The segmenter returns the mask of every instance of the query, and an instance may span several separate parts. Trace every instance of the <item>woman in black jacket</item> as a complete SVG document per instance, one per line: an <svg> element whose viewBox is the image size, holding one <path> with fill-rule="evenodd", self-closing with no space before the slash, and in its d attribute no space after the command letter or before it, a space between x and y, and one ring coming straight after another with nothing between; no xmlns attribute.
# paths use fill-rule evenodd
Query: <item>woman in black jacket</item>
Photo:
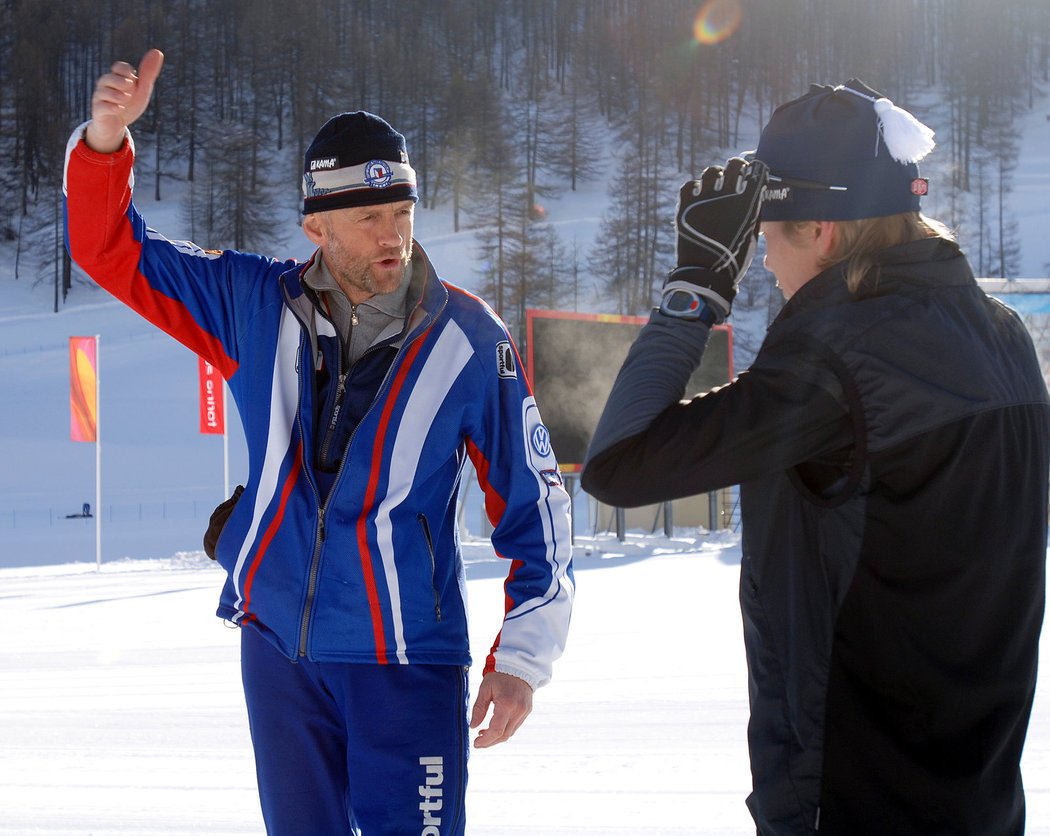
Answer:
<svg viewBox="0 0 1050 836"><path fill-rule="evenodd" d="M1030 338L1015 314L980 291L964 256L943 226L919 214L919 198L927 190L915 164L933 147L932 131L855 79L840 87L818 87L775 111L750 162L737 157L683 186L676 215L679 266L669 276L662 301L627 356L596 430L582 476L586 491L613 506L645 505L740 483L743 530L740 593L749 673L753 791L747 802L761 834L1022 834L1024 799L1019 763L1035 688L1037 647L1044 606L1050 428L1047 390ZM682 402L686 380L701 358L711 324L724 320L753 250L760 212L766 259L787 300L751 368L727 386Z"/></svg>

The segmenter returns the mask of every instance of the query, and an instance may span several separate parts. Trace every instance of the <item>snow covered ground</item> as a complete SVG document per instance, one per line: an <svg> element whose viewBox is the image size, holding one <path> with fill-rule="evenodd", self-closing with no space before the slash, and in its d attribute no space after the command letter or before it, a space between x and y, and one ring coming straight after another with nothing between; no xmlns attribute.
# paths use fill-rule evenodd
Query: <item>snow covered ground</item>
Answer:
<svg viewBox="0 0 1050 836"><path fill-rule="evenodd" d="M0 570L0 764L0 835L262 834L250 744L238 677L238 634L211 616L223 574L199 553L154 561L120 561L108 564ZM622 545L609 537L577 539L578 598L568 648L556 667L554 681L536 694L534 713L510 743L471 754L468 800L469 836L737 835L755 833L744 803L750 784L745 738L748 708L736 586L740 553L735 535L717 534L674 538L633 535ZM1050 832L1050 681L1042 677L1023 761L1032 836ZM467 547L472 646L476 660L483 657L499 625L503 568L483 541ZM1050 651L1044 632L1044 660Z"/></svg>
<svg viewBox="0 0 1050 836"><path fill-rule="evenodd" d="M0 634L14 638L0 650L0 811L0 834L261 834L246 720L239 686L237 633L210 616L222 575L200 555L104 565L102 573L67 568L1 571ZM534 714L510 744L472 754L468 808L471 834L626 834L747 833L750 818L743 804L749 781L745 747L746 685L734 592L737 553L731 537L705 544L688 540L659 546L603 542L604 553L583 543L577 569L580 595L571 644L556 670L556 683L538 692ZM474 657L482 659L499 625L502 568L484 543L468 549Z"/></svg>
<svg viewBox="0 0 1050 836"><path fill-rule="evenodd" d="M0 273L0 450L0 834L261 834L251 751L239 682L237 634L212 616L223 576L197 549L210 509L223 498L222 441L197 434L196 358L97 290L79 283L59 314L51 314L50 276L38 288ZM748 707L736 587L740 554L736 534L680 531L674 541L635 531L624 545L595 531L594 514L582 502L577 525L577 603L568 647L551 685L537 694L534 714L509 744L473 754L468 802L470 836L653 834L752 834L754 829L744 803L750 784L745 737ZM67 336L100 334L103 441L103 564L95 571L94 520L65 519L94 498L94 445L69 442ZM1049 124L1046 101L1028 119L1023 159L1047 161L1017 185L1014 209L1022 220L1023 276L1043 276L1050 249L1045 227ZM1029 805L1029 834L1050 834L1050 677L1041 677L1023 763ZM475 659L483 658L498 627L504 567L477 535L466 546ZM446 276L471 288L474 247L469 233L453 233L446 215L420 211L416 234ZM552 221L585 252L593 241L605 199L604 184L547 206ZM149 222L174 238L183 234L173 184L163 205L142 204ZM242 443L233 413L229 455L233 482L246 471ZM466 531L479 535L478 499L467 497ZM273 255L304 255L308 248L303 238Z"/></svg>

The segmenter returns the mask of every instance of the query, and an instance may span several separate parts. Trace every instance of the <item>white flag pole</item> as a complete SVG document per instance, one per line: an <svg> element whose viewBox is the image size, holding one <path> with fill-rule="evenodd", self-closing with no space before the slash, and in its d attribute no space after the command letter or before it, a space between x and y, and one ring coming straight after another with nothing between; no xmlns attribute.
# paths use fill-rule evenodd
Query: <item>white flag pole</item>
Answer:
<svg viewBox="0 0 1050 836"><path fill-rule="evenodd" d="M230 495L228 435L228 422L229 424L228 409L227 386L225 380L220 377L221 381L223 410L223 457L224 479L224 488L222 496L224 499Z"/></svg>
<svg viewBox="0 0 1050 836"><path fill-rule="evenodd" d="M100 385L100 335L95 335L95 379L96 389L95 393L96 415L96 483L95 487L96 551L96 570L101 571L101 527L102 515L101 492L101 408Z"/></svg>

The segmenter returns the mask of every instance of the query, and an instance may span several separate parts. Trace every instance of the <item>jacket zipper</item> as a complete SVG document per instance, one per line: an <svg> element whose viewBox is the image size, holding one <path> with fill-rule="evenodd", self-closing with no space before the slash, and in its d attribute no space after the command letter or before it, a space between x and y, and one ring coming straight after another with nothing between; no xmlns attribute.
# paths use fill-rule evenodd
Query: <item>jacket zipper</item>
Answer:
<svg viewBox="0 0 1050 836"><path fill-rule="evenodd" d="M325 526L324 519L326 506L319 506L318 519L318 529L308 579L307 595L300 630L298 653L298 657L305 658L306 653L308 630L313 601L315 596L319 569L320 554L325 538Z"/></svg>
<svg viewBox="0 0 1050 836"><path fill-rule="evenodd" d="M328 501L322 504L319 493L311 473L310 461L303 461L303 470L318 507L318 516L315 540L308 576L307 593L300 625L297 656L304 659L307 654L307 640L309 623L316 591L320 557L325 537L325 515ZM299 394L296 412L296 417L301 439L305 437L302 418L302 397L304 385L304 375L301 362L298 371L298 384ZM307 327L292 308L292 310L305 332ZM305 343L310 344L308 332L300 337ZM309 356L311 364L315 362L311 343ZM301 455L306 459L308 454L304 447ZM299 354L303 355L302 347Z"/></svg>
<svg viewBox="0 0 1050 836"><path fill-rule="evenodd" d="M319 463L323 466L327 467L328 454L342 408L346 390L346 381L349 371L342 368L342 359L340 357L337 381L337 387L330 420L319 453Z"/></svg>
<svg viewBox="0 0 1050 836"><path fill-rule="evenodd" d="M324 521L327 508L333 494L335 485L338 481L346 464L347 456L344 454L328 495L322 505L316 486L311 476L307 476L318 504L318 531L308 577L308 587L300 629L298 655L304 659L307 655L307 639L314 601L316 594L317 579L322 548L325 537ZM363 422L379 399L390 377L395 362L392 362L386 373L375 398L358 425ZM357 432L357 426L347 440L346 449L348 451ZM302 434L302 417L300 408L299 413L300 430Z"/></svg>
<svg viewBox="0 0 1050 836"><path fill-rule="evenodd" d="M304 470L318 505L318 526L314 549L309 572L307 594L300 626L298 656L303 658L307 657L307 639L314 600L316 595L317 579L322 548L325 537L324 519L328 503L333 495L331 490L323 505L320 501L320 497L308 466ZM359 428L381 399L389 382L392 371L409 346L417 340L437 318L444 306L432 315L428 315L416 329L415 335L410 335L404 342L388 368L374 399L347 441L346 450L349 450ZM300 363L299 374L299 401L297 407L297 418L301 438L305 437L302 424L302 409L303 371ZM345 454L333 483L333 489L338 482L346 463ZM308 326L289 305L304 331L309 334ZM300 338L309 343L309 337L305 335ZM311 344L311 363L313 361Z"/></svg>
<svg viewBox="0 0 1050 836"><path fill-rule="evenodd" d="M436 619L439 623L442 619L440 601L440 597L437 586L436 571L436 560L433 542L428 521L425 514L421 512L417 514L417 521L419 522L430 559L431 567L431 582L434 599L434 608Z"/></svg>

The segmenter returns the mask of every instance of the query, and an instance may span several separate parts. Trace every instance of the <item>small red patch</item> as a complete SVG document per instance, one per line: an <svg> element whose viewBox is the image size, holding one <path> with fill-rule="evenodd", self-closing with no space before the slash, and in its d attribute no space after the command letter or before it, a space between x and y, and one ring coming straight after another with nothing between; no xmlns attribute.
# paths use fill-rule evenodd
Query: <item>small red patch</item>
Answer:
<svg viewBox="0 0 1050 836"><path fill-rule="evenodd" d="M910 190L913 195L922 196L928 194L929 187L927 178L916 178L911 181Z"/></svg>

